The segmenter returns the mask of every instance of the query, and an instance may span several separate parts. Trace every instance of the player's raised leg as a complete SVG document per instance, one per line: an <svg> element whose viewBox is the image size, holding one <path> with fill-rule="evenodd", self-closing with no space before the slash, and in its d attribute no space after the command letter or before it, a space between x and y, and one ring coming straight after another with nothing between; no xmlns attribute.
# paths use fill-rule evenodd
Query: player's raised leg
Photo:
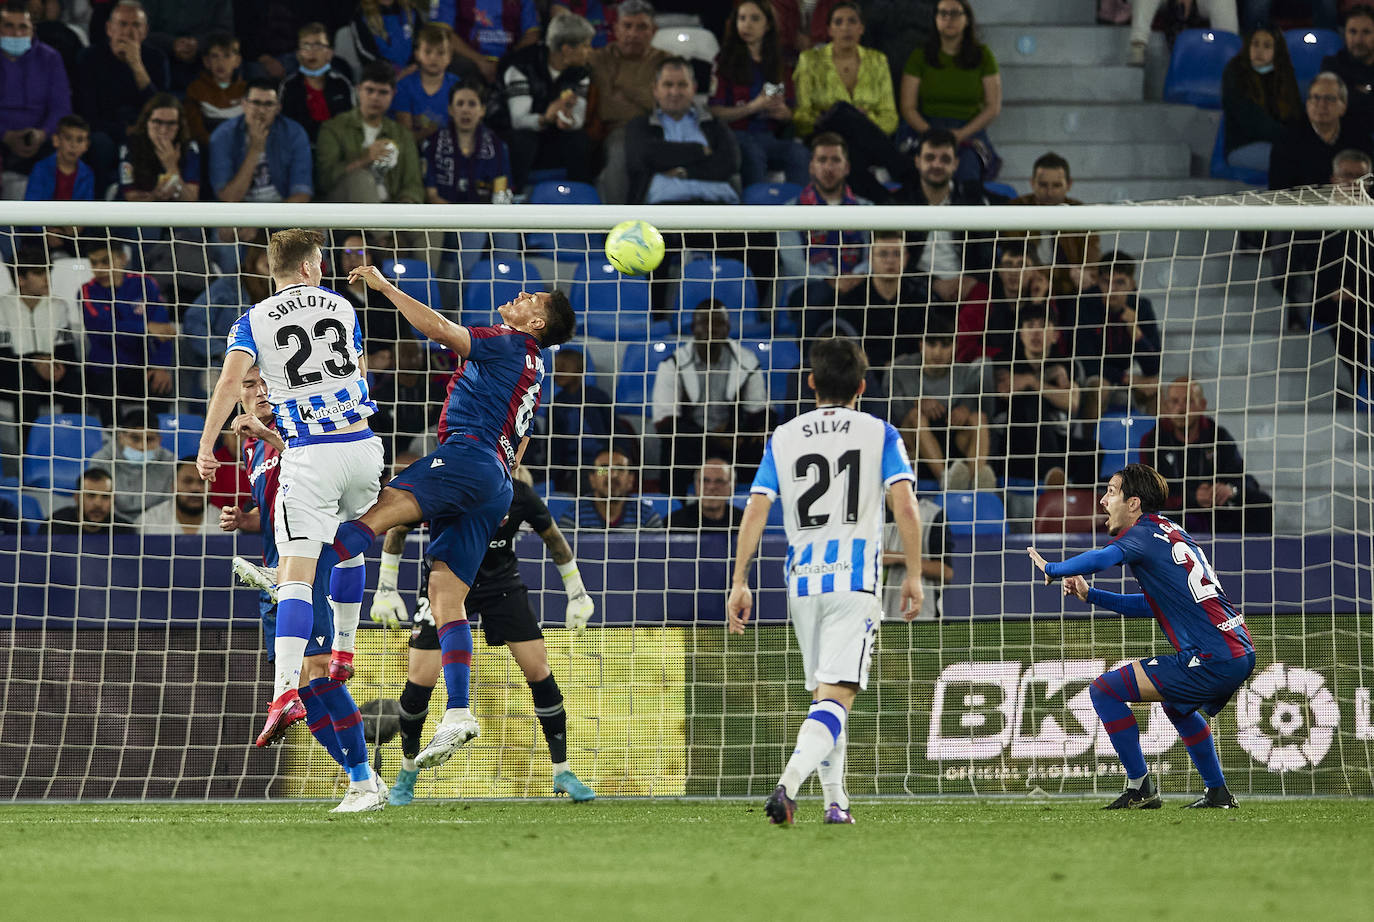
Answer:
<svg viewBox="0 0 1374 922"><path fill-rule="evenodd" d="M1121 668L1105 673L1094 680L1089 689L1091 701L1123 765L1127 777L1126 788L1119 797L1107 805L1104 809L1157 809L1163 804L1155 781L1150 777L1141 745L1139 727L1130 706L1131 702L1160 700L1160 696L1136 662Z"/></svg>
<svg viewBox="0 0 1374 922"><path fill-rule="evenodd" d="M365 594L365 584L364 557L359 554L349 559L341 560L331 571L329 589L333 613L333 643L330 660L329 677L345 683L355 672L353 663L356 633L360 619L362 602Z"/></svg>

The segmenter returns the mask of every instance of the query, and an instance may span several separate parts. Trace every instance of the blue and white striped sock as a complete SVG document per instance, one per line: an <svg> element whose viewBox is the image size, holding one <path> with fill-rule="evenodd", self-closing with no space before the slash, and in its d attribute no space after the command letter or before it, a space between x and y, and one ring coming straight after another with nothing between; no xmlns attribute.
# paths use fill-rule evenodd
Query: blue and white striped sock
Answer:
<svg viewBox="0 0 1374 922"><path fill-rule="evenodd" d="M843 705L832 699L825 699L813 703L798 733L796 746L780 778L789 798L795 798L801 785L835 747L840 736L844 730L847 712Z"/></svg>
<svg viewBox="0 0 1374 922"><path fill-rule="evenodd" d="M284 583L279 587L276 628L276 636L274 642L274 661L276 666L274 698L298 686L307 641L313 622L313 588L309 583L298 581Z"/></svg>

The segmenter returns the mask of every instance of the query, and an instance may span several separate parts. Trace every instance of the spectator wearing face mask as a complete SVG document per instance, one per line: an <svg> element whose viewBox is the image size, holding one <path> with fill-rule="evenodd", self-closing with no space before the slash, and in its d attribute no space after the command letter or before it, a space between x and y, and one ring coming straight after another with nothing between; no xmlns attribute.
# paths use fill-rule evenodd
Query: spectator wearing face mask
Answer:
<svg viewBox="0 0 1374 922"><path fill-rule="evenodd" d="M167 500L174 492L176 456L162 445L160 432L154 419L143 409L129 409L122 415L115 433L91 458L91 466L110 471L114 482L114 508L118 515L129 520L137 520L148 507Z"/></svg>

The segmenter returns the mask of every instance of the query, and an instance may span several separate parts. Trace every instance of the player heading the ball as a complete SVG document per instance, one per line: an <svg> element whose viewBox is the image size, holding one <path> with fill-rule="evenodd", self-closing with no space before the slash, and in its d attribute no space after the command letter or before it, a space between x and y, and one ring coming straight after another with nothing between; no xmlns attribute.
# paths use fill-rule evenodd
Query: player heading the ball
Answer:
<svg viewBox="0 0 1374 922"><path fill-rule="evenodd" d="M275 658L275 695L256 745L267 746L281 735L299 703L297 685L313 619L312 584L323 544L331 542L339 524L362 513L376 501L384 450L366 420L377 411L367 385L360 324L349 301L320 285L322 270L321 236L313 230L289 229L272 234L267 253L276 293L249 309L231 328L222 372L209 402L196 463L202 478L211 479L221 463L213 456L215 440L239 395L240 384L256 361L267 384L276 427L286 444L280 460L274 527L280 560ZM330 576L330 597L335 601L335 630L329 677L341 682L352 676L353 643L364 594L363 557L354 554L340 557ZM363 754L360 765L348 769L361 809L379 809L385 797Z"/></svg>
<svg viewBox="0 0 1374 922"><path fill-rule="evenodd" d="M340 525L333 542L342 559L359 555L391 527L429 521L431 537L426 556L432 561L429 597L442 653L441 662L448 697L446 711L429 745L416 758L419 770L439 765L481 732L469 709L469 683L473 642L464 604L494 533L511 506L513 491L510 471L518 465L528 442L528 431L539 404L544 368L540 350L566 342L574 334L575 316L563 292L521 294L497 309L504 323L494 327L467 327L454 323L395 287L372 265L353 268L349 282L361 279L370 288L384 294L423 335L455 352L464 361L453 373L438 429L438 448L397 475L382 492L380 500L359 519Z"/></svg>
<svg viewBox="0 0 1374 922"><path fill-rule="evenodd" d="M1128 703L1158 701L1182 739L1205 784L1204 796L1188 806L1196 808L1234 808L1238 804L1227 789L1206 716L1217 715L1255 668L1255 651L1242 617L1227 596L1201 547L1175 523L1159 514L1169 496L1166 480L1150 466L1133 462L1112 476L1100 501L1113 542L1106 547L1075 556L1059 563L1048 563L1033 547L1026 550L1048 581L1064 576L1064 594L1129 617L1154 617L1177 652L1174 656L1153 656L1099 676L1090 686L1090 698L1123 764L1128 779L1125 791L1105 809L1159 808L1162 804L1157 784L1150 778L1140 742L1139 727ZM1119 594L1091 588L1082 576L1127 563L1144 592Z"/></svg>
<svg viewBox="0 0 1374 922"><path fill-rule="evenodd" d="M881 620L880 571L885 493L903 541L908 574L902 585L903 617L910 622L920 610L924 592L920 579L920 524L912 470L901 438L893 425L854 408L864 390L868 362L862 350L850 339L838 338L819 342L811 349L812 369L808 379L816 395L817 407L778 427L771 436L755 478L741 525L727 615L730 633L743 633L753 606L747 578L774 498L782 499L787 540L788 609L802 654L805 683L815 699L798 733L796 747L764 809L773 824L792 824L798 790L813 771L818 771L827 805L825 823L853 823L844 782L846 741L845 722L859 688L866 688L877 627Z"/></svg>

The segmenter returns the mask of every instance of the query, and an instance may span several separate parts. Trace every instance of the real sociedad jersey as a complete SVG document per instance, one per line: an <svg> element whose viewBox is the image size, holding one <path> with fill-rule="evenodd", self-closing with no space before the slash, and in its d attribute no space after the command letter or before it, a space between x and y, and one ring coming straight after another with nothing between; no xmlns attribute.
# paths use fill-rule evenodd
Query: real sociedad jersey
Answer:
<svg viewBox="0 0 1374 922"><path fill-rule="evenodd" d="M1118 535L1111 545L1045 567L1051 577L1088 574L1118 564L1129 564L1143 591L1143 600L1176 650L1208 658L1229 659L1255 652L1242 617L1226 595L1203 550L1181 527L1155 512L1141 516L1136 524Z"/></svg>
<svg viewBox="0 0 1374 922"><path fill-rule="evenodd" d="M459 438L469 439L495 450L508 469L513 465L520 442L528 432L539 403L545 369L538 341L528 334L503 325L494 327L468 327L472 348L466 359L452 375L438 431L440 444Z"/></svg>
<svg viewBox="0 0 1374 922"><path fill-rule="evenodd" d="M327 289L300 284L289 286L251 308L235 322L228 336L228 351L241 350L253 356L267 385L279 429L288 441L296 437L329 433L360 421L377 412L361 366L362 334L354 309L344 297Z"/></svg>
<svg viewBox="0 0 1374 922"><path fill-rule="evenodd" d="M782 499L788 548L785 566L791 596L798 597L838 591L878 591L886 489L899 480L915 481L901 437L891 424L858 410L833 406L814 409L778 427L770 439L750 491Z"/></svg>

